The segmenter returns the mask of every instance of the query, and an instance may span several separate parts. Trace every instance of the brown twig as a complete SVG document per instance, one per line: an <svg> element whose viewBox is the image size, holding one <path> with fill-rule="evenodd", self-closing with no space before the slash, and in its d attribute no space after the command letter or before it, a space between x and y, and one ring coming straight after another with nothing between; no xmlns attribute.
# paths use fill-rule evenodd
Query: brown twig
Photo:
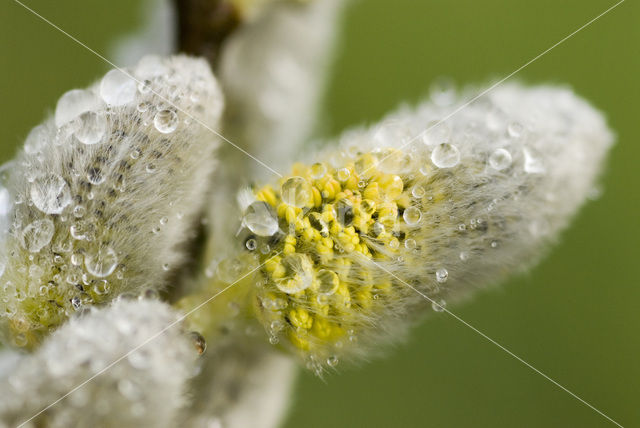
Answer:
<svg viewBox="0 0 640 428"><path fill-rule="evenodd" d="M178 24L177 45L180 52L206 57L214 68L215 67L221 46L225 39L239 26L241 19L237 9L227 0L174 0L176 5Z"/></svg>

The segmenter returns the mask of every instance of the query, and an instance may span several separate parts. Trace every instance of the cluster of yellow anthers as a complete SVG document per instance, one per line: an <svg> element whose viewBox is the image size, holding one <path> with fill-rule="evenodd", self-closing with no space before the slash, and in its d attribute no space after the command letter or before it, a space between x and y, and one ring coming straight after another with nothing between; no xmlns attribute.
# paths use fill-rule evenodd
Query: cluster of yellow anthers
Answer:
<svg viewBox="0 0 640 428"><path fill-rule="evenodd" d="M371 315L381 312L374 307L383 304L395 293L392 278L376 267L375 262L396 258L401 246L410 250L417 245L409 236L408 229L420 222L422 212L412 204L412 198L425 198L425 190L411 192L412 177L382 172L377 163L384 158L403 159L402 152L392 149L375 153L365 153L337 170L325 163L295 164L291 175L280 179L281 189L265 186L255 192L256 201L249 208L250 218L245 217L245 224L256 234L247 240L247 248L260 254L264 279L255 299L257 315L270 332L272 344L284 338L305 355L320 359L317 364L337 365L337 354L343 354L344 339L351 342L358 340L355 334L366 324L376 323ZM283 232L270 235L276 229L275 218L270 231L267 211L277 215L277 228ZM265 215L256 215L261 209Z"/></svg>

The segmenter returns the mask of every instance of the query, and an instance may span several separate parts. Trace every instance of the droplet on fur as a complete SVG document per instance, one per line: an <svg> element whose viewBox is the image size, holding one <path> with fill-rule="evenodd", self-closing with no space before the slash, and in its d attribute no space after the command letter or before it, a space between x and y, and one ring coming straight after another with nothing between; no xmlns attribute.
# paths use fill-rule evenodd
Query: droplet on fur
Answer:
<svg viewBox="0 0 640 428"><path fill-rule="evenodd" d="M293 294L306 289L310 286L313 279L313 265L308 256L298 253L294 253L283 258L281 263L284 268L285 272L283 277L276 280L276 286L282 291L288 294Z"/></svg>
<svg viewBox="0 0 640 428"><path fill-rule="evenodd" d="M290 177L281 185L281 197L284 203L295 207L302 208L308 203L311 197L311 189L309 184L303 177Z"/></svg>
<svg viewBox="0 0 640 428"><path fill-rule="evenodd" d="M89 254L85 257L85 266L90 274L96 277L102 278L111 275L117 266L118 260L116 253L111 247L100 247L95 253Z"/></svg>
<svg viewBox="0 0 640 428"><path fill-rule="evenodd" d="M317 275L318 289L318 293L326 296L333 295L336 291L339 285L339 280L338 275L334 272L330 270L326 269L321 269Z"/></svg>
<svg viewBox="0 0 640 428"><path fill-rule="evenodd" d="M135 97L137 89L136 81L122 71L115 69L106 73L101 82L100 87L100 95L107 104L114 106L118 106L125 105L133 101Z"/></svg>
<svg viewBox="0 0 640 428"><path fill-rule="evenodd" d="M50 242L54 234L55 228L54 223L49 219L40 219L42 220L37 220L31 223L22 230L22 241L25 247L29 252L36 253L40 251L45 246Z"/></svg>
<svg viewBox="0 0 640 428"><path fill-rule="evenodd" d="M422 214L419 208L412 206L405 209L403 213L403 218L406 224L410 226L413 226L419 223L422 217Z"/></svg>
<svg viewBox="0 0 640 428"><path fill-rule="evenodd" d="M106 116L102 113L96 112L85 112L80 117L81 122L80 127L74 134L77 140L86 145L92 145L101 142L106 132L108 124Z"/></svg>
<svg viewBox="0 0 640 428"><path fill-rule="evenodd" d="M178 123L178 115L172 110L167 109L159 111L155 116L154 119L154 125L157 130L162 133L166 134L171 133L176 130Z"/></svg>
<svg viewBox="0 0 640 428"><path fill-rule="evenodd" d="M511 154L505 149L501 148L496 150L490 155L489 159L489 163L492 168L496 170L501 170L506 168L511 165L512 159Z"/></svg>
<svg viewBox="0 0 640 428"><path fill-rule="evenodd" d="M436 270L436 279L439 283L443 283L447 281L449 274L447 270L448 269L443 268Z"/></svg>
<svg viewBox="0 0 640 428"><path fill-rule="evenodd" d="M266 237L272 236L279 230L278 221L270 206L266 203L261 201L256 201L249 206L245 212L243 219L244 225L252 232L259 236Z"/></svg>
<svg viewBox="0 0 640 428"><path fill-rule="evenodd" d="M311 177L314 179L318 179L322 178L326 174L327 170L326 166L322 163L316 163L312 165L310 173L311 173Z"/></svg>
<svg viewBox="0 0 640 428"><path fill-rule="evenodd" d="M67 92L60 97L56 106L55 115L55 125L59 128L86 112L98 110L101 106L101 101L91 90L85 90L75 89Z"/></svg>
<svg viewBox="0 0 640 428"><path fill-rule="evenodd" d="M38 209L46 214L60 214L71 201L71 193L68 185L64 179L58 174L51 174L38 178L31 184L30 195L34 204Z"/></svg>
<svg viewBox="0 0 640 428"><path fill-rule="evenodd" d="M450 168L455 166L459 163L460 159L460 153L457 147L451 144L444 143L437 146L433 151L431 155L431 159L434 165L440 168Z"/></svg>

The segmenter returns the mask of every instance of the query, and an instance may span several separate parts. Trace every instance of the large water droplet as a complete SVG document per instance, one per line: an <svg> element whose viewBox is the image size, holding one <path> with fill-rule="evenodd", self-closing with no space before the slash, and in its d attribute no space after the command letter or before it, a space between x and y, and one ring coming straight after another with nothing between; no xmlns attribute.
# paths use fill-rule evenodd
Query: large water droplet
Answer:
<svg viewBox="0 0 640 428"><path fill-rule="evenodd" d="M69 122L86 112L98 110L101 106L101 101L92 91L86 90L75 89L64 93L58 101L55 112L55 125L59 128Z"/></svg>
<svg viewBox="0 0 640 428"><path fill-rule="evenodd" d="M449 127L446 123L438 121L433 121L428 124L427 129L423 132L422 139L424 144L428 146L434 146L445 143L449 142L451 131Z"/></svg>
<svg viewBox="0 0 640 428"><path fill-rule="evenodd" d="M311 285L313 278L313 266L311 261L308 256L302 254L294 253L283 258L282 265L285 270L284 276L276 280L276 286L282 291L289 294L293 294L305 290Z"/></svg>
<svg viewBox="0 0 640 428"><path fill-rule="evenodd" d="M265 237L272 236L277 232L279 228L277 219L271 208L267 203L260 201L255 201L246 210L243 219L244 225L256 235Z"/></svg>
<svg viewBox="0 0 640 428"><path fill-rule="evenodd" d="M33 128L28 135L25 141L24 149L27 154L33 154L37 153L42 150L49 140L46 128L42 124Z"/></svg>
<svg viewBox="0 0 640 428"><path fill-rule="evenodd" d="M75 136L82 144L92 145L100 142L105 134L107 129L107 120L106 115L100 112L85 112L80 117L81 121L81 125L79 129L75 131Z"/></svg>
<svg viewBox="0 0 640 428"><path fill-rule="evenodd" d="M304 178L295 176L287 179L281 186L281 196L284 203L297 207L302 208L310 201L312 193L310 185Z"/></svg>
<svg viewBox="0 0 640 428"><path fill-rule="evenodd" d="M117 69L115 69L108 72L103 78L100 85L100 95L107 104L114 106L119 106L127 104L134 100L137 90L137 86L136 81L123 72Z"/></svg>
<svg viewBox="0 0 640 428"><path fill-rule="evenodd" d="M455 166L459 163L460 159L460 153L457 147L451 144L444 143L438 145L433 151L431 155L431 159L434 165L440 168L450 168Z"/></svg>
<svg viewBox="0 0 640 428"><path fill-rule="evenodd" d="M334 272L330 270L325 269L321 269L317 275L318 293L326 296L333 295L336 291L339 285L339 279L338 275Z"/></svg>
<svg viewBox="0 0 640 428"><path fill-rule="evenodd" d="M22 232L22 239L24 246L29 252L36 253L49 243L54 235L55 227L53 223L50 219L41 219L33 222L24 228Z"/></svg>
<svg viewBox="0 0 640 428"><path fill-rule="evenodd" d="M412 206L405 209L403 213L403 218L406 224L410 226L415 225L421 221L422 214L419 208Z"/></svg>
<svg viewBox="0 0 640 428"><path fill-rule="evenodd" d="M178 123L178 118L177 114L172 110L166 109L160 111L155 115L154 120L154 125L157 130L162 133L167 134L172 132L176 130Z"/></svg>
<svg viewBox="0 0 640 428"><path fill-rule="evenodd" d="M85 265L89 273L96 277L106 277L112 274L117 266L118 260L116 253L111 247L100 247L96 252L86 255L85 260Z"/></svg>
<svg viewBox="0 0 640 428"><path fill-rule="evenodd" d="M490 155L489 159L489 163L492 168L496 170L501 170L506 168L510 166L512 161L512 157L510 153L505 149L501 148L496 150Z"/></svg>
<svg viewBox="0 0 640 428"><path fill-rule="evenodd" d="M71 201L71 193L68 185L64 179L59 175L55 174L51 174L35 179L31 186L30 195L35 206L41 211L47 214L60 214Z"/></svg>

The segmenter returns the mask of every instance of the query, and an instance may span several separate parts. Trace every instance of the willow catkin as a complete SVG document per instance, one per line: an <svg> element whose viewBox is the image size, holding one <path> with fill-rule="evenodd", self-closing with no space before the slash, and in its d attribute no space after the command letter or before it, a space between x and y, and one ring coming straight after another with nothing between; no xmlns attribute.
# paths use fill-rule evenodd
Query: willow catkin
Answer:
<svg viewBox="0 0 640 428"><path fill-rule="evenodd" d="M0 304L0 318L11 343L18 346L31 346L70 315L84 306L107 301L124 292L138 293L145 288L160 289L166 285L167 276L184 260L181 245L191 237L195 219L203 204L205 187L214 164L214 150L219 143L213 131L222 112L223 98L206 61L178 56L173 58L145 57L126 74L118 70L109 71L101 80L87 89L69 91L59 99L54 116L32 130L16 160L6 169L7 180L0 192L7 204L2 208L5 227L2 245L3 270L0 282L3 298Z"/></svg>
<svg viewBox="0 0 640 428"><path fill-rule="evenodd" d="M567 224L592 189L613 138L601 114L567 88L545 86L527 88L515 83L497 88L439 123L465 99L442 93L414 109L404 108L384 119L380 125L345 132L337 147L327 149L307 163L294 164L292 172L273 184L255 188L243 200L246 248L264 265L254 296L255 312L274 343L279 343L304 358L308 366L319 372L345 358L369 357L384 347L380 346L399 337L426 304L441 312L448 300L469 295L476 288L500 281L507 274L530 267Z"/></svg>

